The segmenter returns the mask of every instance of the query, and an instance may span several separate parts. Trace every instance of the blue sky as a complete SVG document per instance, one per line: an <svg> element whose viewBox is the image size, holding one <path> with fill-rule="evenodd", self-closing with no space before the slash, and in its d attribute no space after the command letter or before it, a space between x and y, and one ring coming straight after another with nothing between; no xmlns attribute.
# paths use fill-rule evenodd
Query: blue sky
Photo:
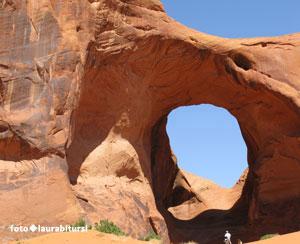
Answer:
<svg viewBox="0 0 300 244"><path fill-rule="evenodd" d="M196 174L212 180L224 187L231 187L236 181L247 166L247 150L236 120L227 110L210 105L199 105L197 106L182 107L175 110L169 115L167 129L170 138L171 146L177 157L180 167ZM169 15L178 21L190 27L206 33L230 38L243 37L270 36L275 36L297 32L300 32L300 0L253 0L249 1L233 0L162 0L166 10Z"/></svg>
<svg viewBox="0 0 300 244"><path fill-rule="evenodd" d="M267 36L274 36L296 32L300 32L300 1L298 0L239 0L162 0L166 11L172 17L182 23L190 27L206 33L212 34L225 37L244 37Z"/></svg>

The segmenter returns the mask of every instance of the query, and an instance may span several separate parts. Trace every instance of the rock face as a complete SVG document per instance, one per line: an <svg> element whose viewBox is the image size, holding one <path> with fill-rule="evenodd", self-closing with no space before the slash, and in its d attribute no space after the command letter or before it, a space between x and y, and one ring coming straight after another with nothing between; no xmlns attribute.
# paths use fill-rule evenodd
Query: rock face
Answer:
<svg viewBox="0 0 300 244"><path fill-rule="evenodd" d="M0 199L2 239L18 236L7 231L7 224L40 224L57 225L63 223L73 223L82 215L91 223L104 218L112 220L135 237L141 237L152 228L168 241L176 242L194 239L203 243L217 243L225 228L231 228L234 234L251 240L263 232L275 231L283 233L300 228L300 95L300 33L281 37L248 39L225 39L200 33L182 26L166 15L159 0L39 0L0 0ZM177 218L167 210L194 200L200 208L209 205L197 193L179 169L170 148L166 130L167 116L175 107L208 103L225 108L237 118L248 149L249 173L239 199L230 210L207 210L187 221Z"/></svg>
<svg viewBox="0 0 300 244"><path fill-rule="evenodd" d="M247 169L233 188L223 188L211 181L200 177L188 172L184 171L182 172L184 176L191 186L194 193L195 193L196 197L188 200L179 205L174 206L169 208L168 211L176 218L182 220L190 220L197 217L200 214L211 209L228 210L232 208L241 196L242 190L248 173Z"/></svg>

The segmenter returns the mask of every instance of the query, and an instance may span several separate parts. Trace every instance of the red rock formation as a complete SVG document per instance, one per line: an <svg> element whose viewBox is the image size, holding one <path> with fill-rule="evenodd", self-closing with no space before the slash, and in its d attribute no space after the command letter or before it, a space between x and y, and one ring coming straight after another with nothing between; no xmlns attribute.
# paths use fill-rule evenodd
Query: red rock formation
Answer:
<svg viewBox="0 0 300 244"><path fill-rule="evenodd" d="M49 224L72 223L81 215L93 222L105 217L117 223L126 231L136 237L144 235L152 227L167 240L178 241L191 239L200 240L204 243L214 242L224 227L231 227L235 234L247 237L250 231L259 235L262 229L286 232L299 228L300 218L299 202L300 198L300 153L299 149L300 105L299 90L300 34L269 38L245 39L226 39L208 35L187 28L167 17L159 0L76 0L71 1L51 0L1 0L0 6L0 190L1 225L38 223ZM188 221L176 219L168 210L192 199L198 202L200 207L206 202L199 198L177 166L171 151L166 130L167 116L175 107L202 103L208 103L225 108L238 119L248 150L249 173L241 197L231 210L207 211ZM4 232L3 236L8 237L12 233Z"/></svg>

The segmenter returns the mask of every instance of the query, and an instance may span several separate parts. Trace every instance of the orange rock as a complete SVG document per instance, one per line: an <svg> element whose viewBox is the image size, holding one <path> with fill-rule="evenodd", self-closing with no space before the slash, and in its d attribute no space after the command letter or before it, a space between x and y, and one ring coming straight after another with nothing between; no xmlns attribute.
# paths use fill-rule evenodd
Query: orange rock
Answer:
<svg viewBox="0 0 300 244"><path fill-rule="evenodd" d="M1 214L0 226L4 226L3 237L17 236L7 231L5 225L37 223L46 224L74 223L79 216L84 216L90 223L105 217L118 223L128 233L136 237L142 236L152 228L164 237L164 242L194 240L203 243L214 243L221 238L224 228L230 228L234 236L244 237L250 241L260 236L262 232L274 231L284 233L299 229L300 173L299 158L300 100L299 96L300 34L268 38L238 39L227 39L205 34L189 29L167 16L159 0L141 0L61 1L55 0L27 1L2 1L0 15L0 203ZM225 108L237 118L248 149L249 172L244 187L235 187L233 191L241 195L231 209L226 209L234 203L222 197L220 202L207 203L209 198L201 197L178 168L170 147L166 130L167 116L175 107L208 103ZM180 209L191 200L198 209L181 212L185 220L174 217L168 209ZM222 209L211 209L207 206L215 206Z"/></svg>

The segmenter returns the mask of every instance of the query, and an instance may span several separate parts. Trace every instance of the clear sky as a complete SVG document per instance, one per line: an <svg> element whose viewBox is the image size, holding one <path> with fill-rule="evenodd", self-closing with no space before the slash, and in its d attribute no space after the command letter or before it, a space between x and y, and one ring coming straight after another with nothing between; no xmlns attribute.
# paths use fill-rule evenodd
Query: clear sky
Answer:
<svg viewBox="0 0 300 244"><path fill-rule="evenodd" d="M167 129L170 138L171 146L178 159L180 167L196 174L212 180L225 187L231 187L236 181L247 166L247 150L240 131L237 121L229 112L224 109L215 107L211 105L200 105L196 106L183 107L176 109L169 115ZM252 0L248 1L236 0L162 0L166 10L169 15L178 21L190 27L206 33L230 38L241 37L274 36L296 32L300 32L300 0Z"/></svg>
<svg viewBox="0 0 300 244"><path fill-rule="evenodd" d="M206 33L212 34L225 37L244 37L267 36L274 36L296 32L300 32L300 0L235 0L162 0L166 10L169 15L178 21L190 27Z"/></svg>

